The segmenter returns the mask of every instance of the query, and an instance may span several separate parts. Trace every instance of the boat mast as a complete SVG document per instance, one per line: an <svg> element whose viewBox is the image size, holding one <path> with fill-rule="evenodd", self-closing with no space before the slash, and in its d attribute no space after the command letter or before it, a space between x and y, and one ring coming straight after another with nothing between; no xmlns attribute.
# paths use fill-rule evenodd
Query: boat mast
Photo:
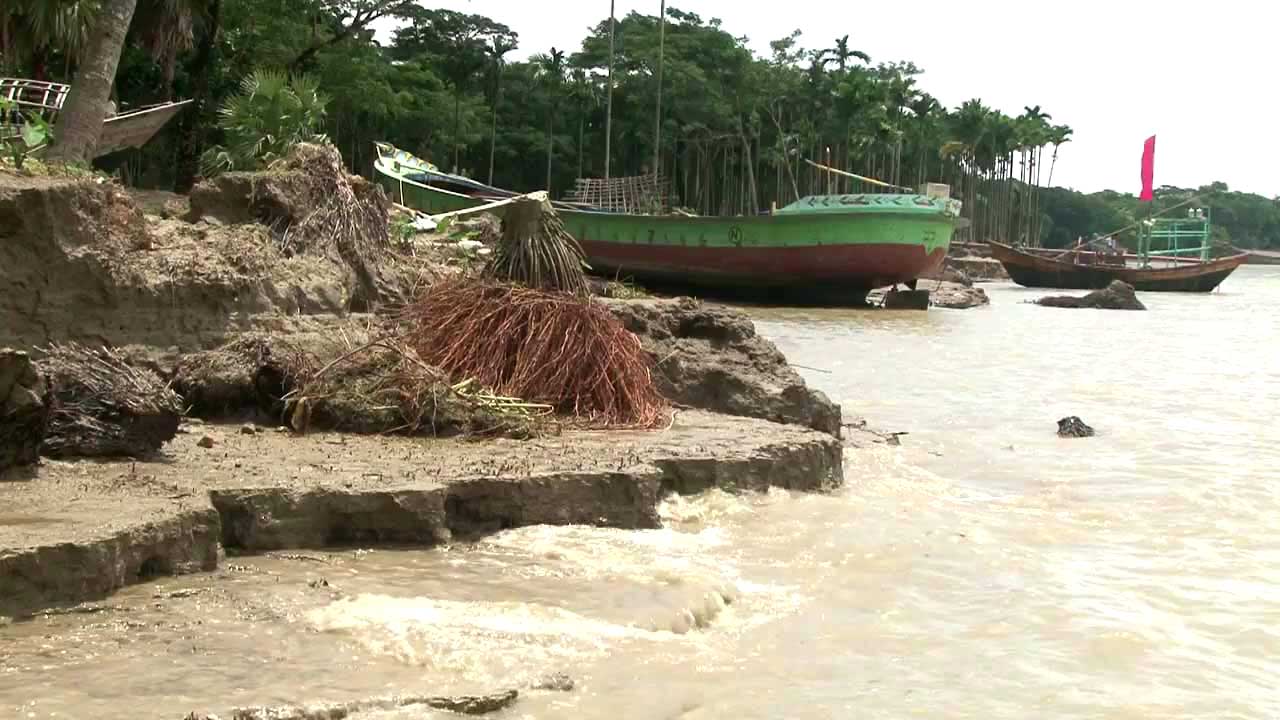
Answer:
<svg viewBox="0 0 1280 720"><path fill-rule="evenodd" d="M655 138L653 168L655 179L660 176L662 105L665 27L665 0L660 0L659 47L659 52L657 72L657 94L655 128Z"/></svg>
<svg viewBox="0 0 1280 720"><path fill-rule="evenodd" d="M611 0L610 6L609 35L609 54L607 80L607 94L606 129L605 150L606 159L605 166L605 179L609 179L611 175L611 124L612 116L613 84L612 80L615 49L615 10L616 0Z"/></svg>

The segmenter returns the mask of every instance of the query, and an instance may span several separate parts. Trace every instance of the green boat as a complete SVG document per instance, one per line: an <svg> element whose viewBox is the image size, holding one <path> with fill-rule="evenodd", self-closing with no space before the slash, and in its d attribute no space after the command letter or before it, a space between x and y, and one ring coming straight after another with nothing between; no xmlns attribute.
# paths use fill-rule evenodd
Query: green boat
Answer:
<svg viewBox="0 0 1280 720"><path fill-rule="evenodd" d="M580 242L594 273L609 277L629 277L651 286L774 301L832 304L861 303L871 289L899 284L913 285L916 279L942 265L960 212L960 203L943 193L923 194L849 194L806 197L765 215L731 217L637 214L607 211L575 203L555 203L567 231ZM432 215L468 208L519 194L442 172L430 164L384 143L377 143L376 179L395 202Z"/></svg>

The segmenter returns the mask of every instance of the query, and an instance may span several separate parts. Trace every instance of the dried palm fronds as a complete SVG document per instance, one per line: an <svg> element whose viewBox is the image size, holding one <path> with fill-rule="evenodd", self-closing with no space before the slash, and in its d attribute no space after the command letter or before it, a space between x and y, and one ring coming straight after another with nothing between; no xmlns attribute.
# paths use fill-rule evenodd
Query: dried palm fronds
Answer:
<svg viewBox="0 0 1280 720"><path fill-rule="evenodd" d="M546 404L596 427L655 427L667 421L667 405L655 389L650 373L650 361L637 339L607 309L587 298L493 282L460 279L441 282L405 309L403 316L409 329L406 339L422 360L449 373L453 377L470 378L500 394Z"/></svg>
<svg viewBox="0 0 1280 720"><path fill-rule="evenodd" d="M502 237L485 272L487 278L519 283L531 289L557 291L583 296L590 293L585 274L586 265L584 253L577 241L565 231L561 220L547 199L521 198L507 206L503 223Z"/></svg>
<svg viewBox="0 0 1280 720"><path fill-rule="evenodd" d="M288 397L288 422L296 432L305 432L312 428L355 432L448 435L498 435L523 438L537 434L541 425L538 418L549 413L552 407L494 395L469 382L450 384L444 372L423 362L413 348L393 337L385 337L348 350L305 379Z"/></svg>
<svg viewBox="0 0 1280 720"><path fill-rule="evenodd" d="M53 397L49 428L43 451L47 456L144 456L156 450L176 435L182 410L181 400L154 372L129 365L123 352L108 348L92 350L74 343L56 344L40 351L46 355L39 364L50 379Z"/></svg>
<svg viewBox="0 0 1280 720"><path fill-rule="evenodd" d="M390 249L389 206L377 187L362 179L348 176L338 151L330 145L301 143L294 146L286 157L270 166L272 171L292 172L305 187L295 189L287 199L296 205L289 210L290 221L280 238L281 250L291 254L336 254L357 270L371 266Z"/></svg>

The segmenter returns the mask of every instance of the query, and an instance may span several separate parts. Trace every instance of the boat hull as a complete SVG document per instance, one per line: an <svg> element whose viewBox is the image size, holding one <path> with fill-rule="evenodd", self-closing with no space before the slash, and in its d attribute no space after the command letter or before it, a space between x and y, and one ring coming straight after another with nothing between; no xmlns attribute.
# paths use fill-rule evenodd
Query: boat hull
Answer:
<svg viewBox="0 0 1280 720"><path fill-rule="evenodd" d="M1095 265L1078 265L1069 261L1038 256L996 243L990 243L992 256L1001 262L1014 282L1025 287L1082 290L1093 290L1105 288L1114 280L1120 280L1140 291L1205 293L1213 291L1248 258L1244 254L1205 262L1188 262L1165 268L1114 267Z"/></svg>
<svg viewBox="0 0 1280 720"><path fill-rule="evenodd" d="M565 229L581 244L593 273L604 277L633 279L651 286L710 295L793 303L858 304L875 288L910 282L942 266L951 240L958 208L953 202L910 196L853 195L810 198L770 215L725 218L672 215L634 215L560 208ZM432 215L474 207L492 198L459 193L414 182L376 165L377 179L394 201Z"/></svg>
<svg viewBox="0 0 1280 720"><path fill-rule="evenodd" d="M939 267L945 258L952 228L947 220L885 216L782 215L732 218L648 216L562 211L565 229L580 242L594 270L601 274L626 275L644 281L679 282L715 288L795 289L822 286L824 295L841 285L864 294L874 288L911 281Z"/></svg>

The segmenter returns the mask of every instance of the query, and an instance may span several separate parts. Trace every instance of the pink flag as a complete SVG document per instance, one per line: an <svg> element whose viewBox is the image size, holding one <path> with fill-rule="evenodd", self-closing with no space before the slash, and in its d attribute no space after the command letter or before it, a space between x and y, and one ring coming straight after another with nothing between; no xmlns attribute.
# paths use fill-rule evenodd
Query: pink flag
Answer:
<svg viewBox="0 0 1280 720"><path fill-rule="evenodd" d="M1142 190L1139 198L1140 201L1149 202L1153 200L1154 196L1154 170L1155 136L1151 136L1145 142L1142 160L1141 176L1142 180Z"/></svg>

